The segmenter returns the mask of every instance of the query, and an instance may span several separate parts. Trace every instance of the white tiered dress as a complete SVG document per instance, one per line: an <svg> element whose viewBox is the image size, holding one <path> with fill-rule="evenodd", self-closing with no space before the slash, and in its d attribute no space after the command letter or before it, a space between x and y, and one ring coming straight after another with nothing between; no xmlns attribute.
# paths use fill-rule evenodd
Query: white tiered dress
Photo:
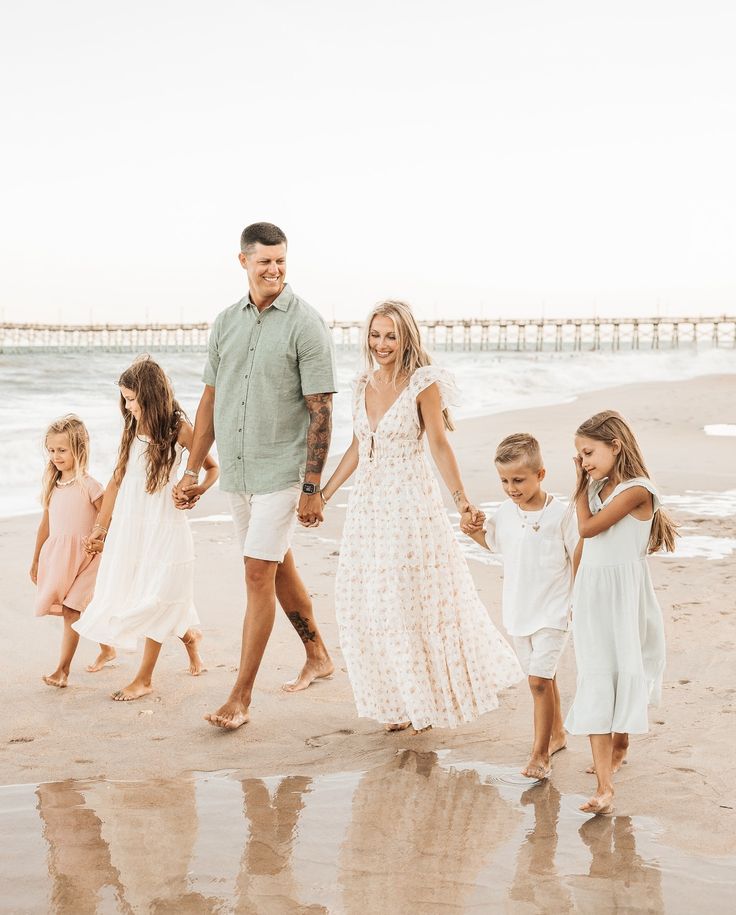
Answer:
<svg viewBox="0 0 736 915"><path fill-rule="evenodd" d="M417 368L406 387L372 432L365 409L366 374L359 376L354 389L354 430L359 443L359 463L348 505L335 588L335 604L342 648L359 715L387 723L410 721L416 729L432 726L453 727L498 707L498 692L523 678L514 652L494 626L478 596L466 562L455 539L440 494L438 483L424 452L416 399L426 387L437 382L445 406L450 404L455 389L450 374L434 366Z"/></svg>
<svg viewBox="0 0 736 915"><path fill-rule="evenodd" d="M565 722L565 729L571 734L645 733L649 730L647 706L659 704L665 660L665 642L663 620L646 561L648 543L653 519L642 521L628 514L595 537L586 539L573 590L573 635L577 668L577 686L575 698ZM604 502L598 494L606 481L598 481L592 485L589 496L590 510L595 514L625 490L637 486L646 488L653 496L654 513L659 510L660 502L654 485L647 478L635 478L618 484Z"/></svg>
<svg viewBox="0 0 736 915"><path fill-rule="evenodd" d="M193 602L194 551L192 537L185 514L174 506L171 493L182 452L181 446L176 445L176 458L168 483L156 493L146 493L147 441L137 436L132 443L126 471L117 496L113 518L102 555L93 599L74 628L86 638L128 650L135 650L140 639L148 638L161 643L170 635L183 636L190 627L200 623Z"/></svg>

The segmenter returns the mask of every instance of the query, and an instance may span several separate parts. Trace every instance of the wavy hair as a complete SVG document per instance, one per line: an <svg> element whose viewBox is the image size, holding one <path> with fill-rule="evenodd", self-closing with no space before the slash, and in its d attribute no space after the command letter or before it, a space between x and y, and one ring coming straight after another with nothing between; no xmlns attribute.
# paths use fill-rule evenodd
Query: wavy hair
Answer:
<svg viewBox="0 0 736 915"><path fill-rule="evenodd" d="M163 488L168 482L176 457L176 447L182 421L188 418L176 400L170 380L158 364L147 355L136 359L132 365L123 372L118 380L118 386L127 388L135 392L141 412L140 429L136 418L126 409L125 400L121 392L120 403L124 424L113 480L119 486L125 476L131 445L137 435L145 435L147 439L147 469L146 492L153 494Z"/></svg>
<svg viewBox="0 0 736 915"><path fill-rule="evenodd" d="M409 304L399 300L385 300L374 306L367 318L362 331L361 349L364 368L369 376L369 382L375 386L374 373L377 367L370 348L370 335L373 319L377 316L384 316L392 319L397 339L399 357L395 360L391 381L395 387L400 377L410 377L417 368L432 364L432 359L422 344L420 331ZM451 431L455 428L449 412L445 407L442 411L445 428Z"/></svg>
<svg viewBox="0 0 736 915"><path fill-rule="evenodd" d="M595 414L579 426L574 435L606 443L611 447L617 441L620 445L620 451L616 454L612 474L618 482L622 482L639 477L650 479L642 454L633 431L621 414L611 409ZM659 508L654 513L647 551L653 553L662 550L674 552L677 525L663 509ZM584 472L573 496L572 505L576 504L579 497L588 491L590 477Z"/></svg>
<svg viewBox="0 0 736 915"><path fill-rule="evenodd" d="M89 459L89 436L85 425L81 419L74 414L68 414L51 423L47 429L44 438L44 445L51 434L66 434L69 444L69 449L74 463L75 477L80 480L87 474ZM42 480L41 501L44 508L48 507L53 492L61 476L61 472L55 466L49 458L44 471Z"/></svg>

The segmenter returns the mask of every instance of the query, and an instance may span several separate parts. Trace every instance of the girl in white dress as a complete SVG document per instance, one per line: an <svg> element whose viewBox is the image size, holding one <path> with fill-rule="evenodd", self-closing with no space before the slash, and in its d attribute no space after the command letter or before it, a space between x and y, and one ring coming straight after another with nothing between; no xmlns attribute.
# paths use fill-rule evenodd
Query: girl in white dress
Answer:
<svg viewBox="0 0 736 915"><path fill-rule="evenodd" d="M90 553L104 552L100 564L94 596L81 619L73 626L82 636L128 650L135 650L140 639L145 639L144 657L134 681L111 695L117 701L135 700L151 692L152 674L164 639L173 634L182 639L190 657L190 672L196 676L203 670L197 647L202 634L195 627L199 622L193 601L193 542L186 518L174 505L171 491L183 449L191 447L192 428L174 397L169 380L158 364L144 356L124 372L119 379L124 426L117 465L105 493L100 512L86 546ZM199 495L215 483L219 468L209 455L205 462L206 476L197 491Z"/></svg>
<svg viewBox="0 0 736 915"><path fill-rule="evenodd" d="M459 510L483 518L467 498L446 429L453 429L446 409L456 390L450 374L431 365L409 306L391 300L374 308L365 326L363 348L366 370L358 377L353 394L354 433L352 443L322 492L325 503L357 469L357 476L348 503L335 588L335 604L342 648L360 716L377 719L393 731L412 725L417 731L431 726L454 727L499 706L497 693L523 677L514 652L495 628L478 596L466 562L455 540L436 479L424 454L424 432L437 466Z"/></svg>
<svg viewBox="0 0 736 915"><path fill-rule="evenodd" d="M646 562L647 553L674 549L676 527L663 510L632 430L620 414L606 410L591 417L578 428L575 439L578 484L573 498L583 550L573 590L573 634L578 674L575 698L564 725L569 734L589 734L594 764L588 771L597 774L597 792L580 808L586 812L611 813L613 797L612 777L625 760L630 734L648 732L647 706L659 702L665 659L665 645L663 621Z"/></svg>

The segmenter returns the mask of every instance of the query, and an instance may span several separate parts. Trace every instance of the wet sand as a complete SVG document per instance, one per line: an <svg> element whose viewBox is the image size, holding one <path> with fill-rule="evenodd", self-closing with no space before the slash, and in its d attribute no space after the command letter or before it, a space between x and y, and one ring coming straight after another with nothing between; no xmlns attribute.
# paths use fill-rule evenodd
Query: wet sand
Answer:
<svg viewBox="0 0 736 915"><path fill-rule="evenodd" d="M541 438L550 491L565 494L573 487L571 436L577 423L599 409L612 406L627 415L638 433L650 469L698 556L650 559L669 639L663 705L652 712L650 734L632 739L631 762L617 778L616 817L587 821L575 808L594 782L583 773L589 757L587 741L576 737L556 759L551 785L516 784L511 776L524 761L530 738L531 703L524 683L506 692L501 709L455 731L387 735L372 721L356 718L339 648L331 598L345 498L335 496L326 523L316 531L299 530L294 549L338 669L334 678L293 696L279 689L301 664L301 646L286 618L280 615L256 685L252 723L233 735L217 731L201 719L226 698L238 658L243 599L242 571L222 494L212 494L193 516L197 556L196 597L205 635L202 650L209 671L198 679L187 676L184 649L173 641L163 648L152 696L132 703L112 703L106 696L131 678L138 656L125 656L97 675L84 672L95 646L81 645L67 690L51 690L39 678L55 666L60 630L58 621L32 618L33 588L27 576L37 518L0 520L3 560L0 584L6 651L0 686L6 699L0 730L0 784L25 786L0 791L5 834L21 827L33 852L15 848L12 867L30 875L13 890L48 897L68 883L89 837L95 877L82 868L75 879L92 881L84 892L110 901L110 911L127 911L153 889L177 911L216 911L214 899L222 898L225 911L369 911L368 896L384 911L484 911L490 902L514 911L540 911L540 899L555 899L559 911L614 911L609 877L619 875L622 908L694 912L704 897L715 913L734 874L736 792L730 772L736 746L736 685L733 681L733 651L736 644L734 475L736 439L705 435L703 426L734 422L736 376L712 376L671 384L646 384L590 393L572 403L464 421L454 439L469 494L479 502L503 497L490 462L496 442L512 431L531 431ZM172 863L148 886L147 859L126 832L144 832L151 818L130 819L139 804L154 817L160 854ZM472 572L494 622L500 626L500 567L471 561ZM564 707L574 692L574 653L569 649L558 674ZM263 817L273 817L278 841L252 841ZM224 795L248 782L253 801L233 808ZM76 851L65 837L67 815L79 819ZM233 880L219 898L213 884L226 870ZM210 810L217 798L236 838ZM290 829L303 838L284 851ZM233 899L251 899L255 908L236 908ZM414 808L432 829L411 822ZM387 909L387 899L403 900L404 909ZM695 907L686 905L689 874ZM1 878L3 899L9 874L6 866ZM119 786L130 780L144 780L144 786ZM164 778L158 795L150 780ZM46 911L29 905L11 911Z"/></svg>

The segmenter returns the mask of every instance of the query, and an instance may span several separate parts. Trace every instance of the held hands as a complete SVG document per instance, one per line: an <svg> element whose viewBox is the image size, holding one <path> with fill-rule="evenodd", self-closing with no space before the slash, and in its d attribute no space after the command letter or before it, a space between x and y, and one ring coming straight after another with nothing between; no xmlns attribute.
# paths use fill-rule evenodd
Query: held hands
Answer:
<svg viewBox="0 0 736 915"><path fill-rule="evenodd" d="M318 527L320 523L324 520L323 511L325 501L321 492L311 494L302 493L297 508L297 516L300 523L305 527Z"/></svg>
<svg viewBox="0 0 736 915"><path fill-rule="evenodd" d="M85 551L89 556L93 556L103 551L106 532L102 529L95 526L89 536L83 539L83 543Z"/></svg>
<svg viewBox="0 0 736 915"><path fill-rule="evenodd" d="M461 508L461 513L460 528L462 532L469 536L482 530L486 517L484 512L466 502Z"/></svg>
<svg viewBox="0 0 736 915"><path fill-rule="evenodd" d="M205 489L198 482L198 477L186 473L172 489L172 498L177 509L184 510L190 510L199 500Z"/></svg>

